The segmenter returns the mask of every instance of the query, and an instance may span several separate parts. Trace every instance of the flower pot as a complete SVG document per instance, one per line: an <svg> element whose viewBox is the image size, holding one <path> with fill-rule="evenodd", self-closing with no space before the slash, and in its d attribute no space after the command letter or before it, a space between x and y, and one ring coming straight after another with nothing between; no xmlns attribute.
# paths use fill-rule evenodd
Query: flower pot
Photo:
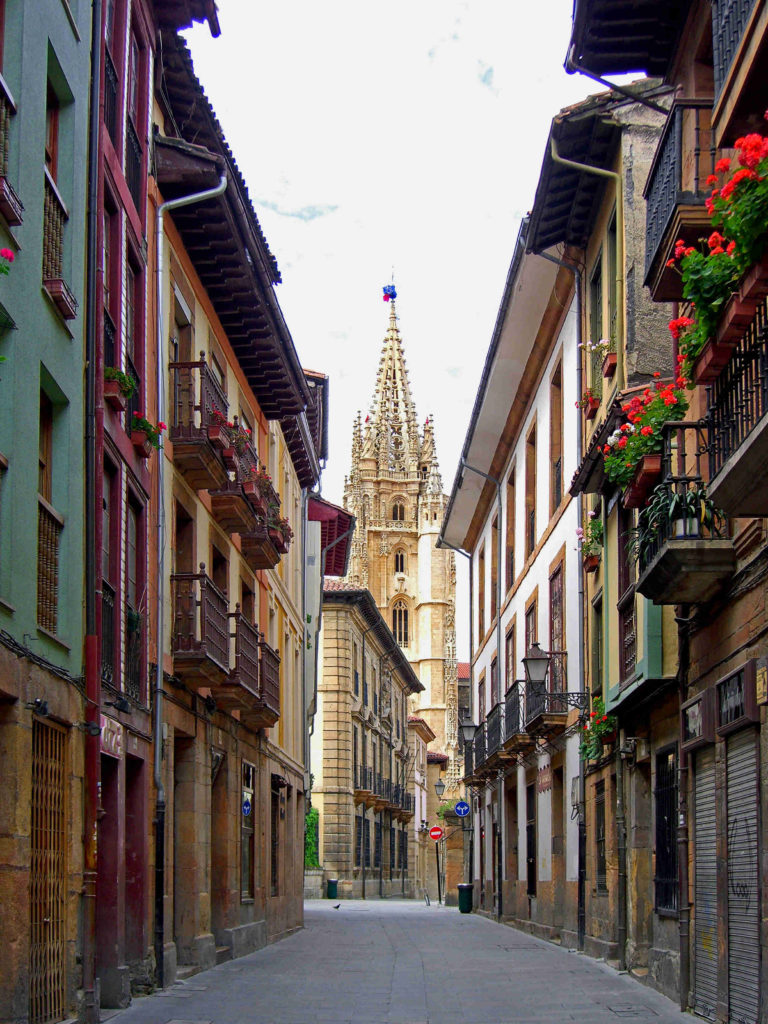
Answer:
<svg viewBox="0 0 768 1024"><path fill-rule="evenodd" d="M146 432L142 430L132 430L130 437L131 442L139 456L144 459L148 459L152 452L153 446L149 440Z"/></svg>
<svg viewBox="0 0 768 1024"><path fill-rule="evenodd" d="M222 457L225 465L228 470L234 472L237 468L237 457L235 449L232 447L227 447L222 449Z"/></svg>
<svg viewBox="0 0 768 1024"><path fill-rule="evenodd" d="M737 343L741 338L754 319L758 303L758 300L752 298L743 299L738 293L734 293L725 307L717 327L715 340L720 343L725 342Z"/></svg>
<svg viewBox="0 0 768 1024"><path fill-rule="evenodd" d="M583 567L585 572L590 573L597 572L600 562L600 556L596 554L590 554L583 557Z"/></svg>
<svg viewBox="0 0 768 1024"><path fill-rule="evenodd" d="M281 554L286 554L288 550L288 545L281 530L270 527L268 530L269 537L276 550Z"/></svg>
<svg viewBox="0 0 768 1024"><path fill-rule="evenodd" d="M735 342L710 339L696 358L691 369L691 376L694 383L699 384L710 383L716 379L730 359L736 347Z"/></svg>
<svg viewBox="0 0 768 1024"><path fill-rule="evenodd" d="M588 421L594 419L600 406L600 401L596 398L589 398L585 407L585 417Z"/></svg>
<svg viewBox="0 0 768 1024"><path fill-rule="evenodd" d="M693 539L698 539L700 536L700 523L698 517L690 517L686 519L678 519L673 522L672 527L672 534L674 538Z"/></svg>
<svg viewBox="0 0 768 1024"><path fill-rule="evenodd" d="M757 263L747 272L742 281L739 294L741 299L747 301L753 300L759 302L768 296L768 251L766 251L761 260Z"/></svg>
<svg viewBox="0 0 768 1024"><path fill-rule="evenodd" d="M111 406L111 408L118 412L123 412L126 407L126 397L117 380L104 380L104 401Z"/></svg>
<svg viewBox="0 0 768 1024"><path fill-rule="evenodd" d="M214 447L222 451L230 446L228 434L225 426L222 423L216 422L208 425L207 430L208 439Z"/></svg>
<svg viewBox="0 0 768 1024"><path fill-rule="evenodd" d="M604 747L612 745L616 739L616 731L615 729L610 732L603 734L600 738L602 743Z"/></svg>
<svg viewBox="0 0 768 1024"><path fill-rule="evenodd" d="M617 352L607 352L602 363L602 376L607 379L612 379L615 374L617 366Z"/></svg>
<svg viewBox="0 0 768 1024"><path fill-rule="evenodd" d="M648 495L652 489L661 478L661 454L652 454L643 456L637 466L633 479L627 487L622 498L622 504L625 509L639 508L643 506Z"/></svg>
<svg viewBox="0 0 768 1024"><path fill-rule="evenodd" d="M265 516L267 511L266 504L258 484L253 480L245 480L242 485L245 495L255 512L261 516Z"/></svg>

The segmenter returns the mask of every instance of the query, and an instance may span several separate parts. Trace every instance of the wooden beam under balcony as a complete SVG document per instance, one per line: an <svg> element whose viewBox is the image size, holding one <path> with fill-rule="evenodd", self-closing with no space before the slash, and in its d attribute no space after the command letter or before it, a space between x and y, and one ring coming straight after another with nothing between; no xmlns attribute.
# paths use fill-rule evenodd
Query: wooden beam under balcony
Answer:
<svg viewBox="0 0 768 1024"><path fill-rule="evenodd" d="M710 538L705 539L671 538L664 543L653 559L639 576L636 587L637 591L659 605L670 605L686 603L698 604L708 602L734 573L736 561L732 540L728 539Z"/></svg>

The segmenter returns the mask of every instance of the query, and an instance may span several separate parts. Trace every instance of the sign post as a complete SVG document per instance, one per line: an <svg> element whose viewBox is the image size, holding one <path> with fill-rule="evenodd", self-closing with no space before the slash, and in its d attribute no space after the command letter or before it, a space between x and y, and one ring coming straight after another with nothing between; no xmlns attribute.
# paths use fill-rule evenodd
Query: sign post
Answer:
<svg viewBox="0 0 768 1024"><path fill-rule="evenodd" d="M438 899L438 904L441 905L441 886L440 871L439 842L443 836L443 829L439 826L434 826L430 829L429 834L430 838L434 840L435 844L437 877Z"/></svg>

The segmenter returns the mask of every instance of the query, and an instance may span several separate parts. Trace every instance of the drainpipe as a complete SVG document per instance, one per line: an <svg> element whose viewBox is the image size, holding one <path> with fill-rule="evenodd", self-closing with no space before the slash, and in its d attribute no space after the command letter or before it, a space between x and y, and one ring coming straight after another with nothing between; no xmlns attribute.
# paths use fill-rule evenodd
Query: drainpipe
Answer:
<svg viewBox="0 0 768 1024"><path fill-rule="evenodd" d="M678 799L678 833L677 838L678 852L679 892L678 902L680 979L679 1001L681 1010L687 1010L690 985L690 949L689 945L690 929L689 881L688 870L689 844L688 815L688 755L683 746L685 738L683 714L680 710L680 749ZM690 657L690 638L688 628L689 605L683 605L680 609L680 616L676 618L678 629L678 671L679 700L681 708L686 698Z"/></svg>
<svg viewBox="0 0 768 1024"><path fill-rule="evenodd" d="M617 350L617 387L620 392L626 385L624 349L625 283L624 203L623 194L623 181L620 173L580 163L561 157L557 150L557 145L553 135L550 141L552 159L554 163L589 174L606 178L615 182L616 199L616 289L618 313L617 320L618 334L616 346Z"/></svg>
<svg viewBox="0 0 768 1024"><path fill-rule="evenodd" d="M156 789L155 828L155 915L154 943L158 988L164 988L164 901L165 879L165 823L166 797L162 774L163 746L163 668L165 551L164 456L161 452L157 461L158 471L157 514L157 583L156 676L154 690L154 782ZM166 357L163 332L164 226L164 214L178 208L198 203L222 195L227 187L226 171L216 187L161 203L156 210L156 343L157 353L156 378L158 409L158 421L164 420L165 392L164 374Z"/></svg>
<svg viewBox="0 0 768 1024"><path fill-rule="evenodd" d="M622 755L622 743L618 742L616 754L616 821L617 839L618 885L617 929L619 970L626 970L627 912L627 875L626 852L626 824L624 782L624 763Z"/></svg>
<svg viewBox="0 0 768 1024"><path fill-rule="evenodd" d="M460 467L475 473L495 485L497 493L498 519L497 562L497 667L499 686L505 677L504 654L502 643L501 614L502 598L503 553L502 527L502 487L500 481L481 470L468 464L463 455L460 461ZM503 793L505 772L501 771L498 776L497 790L499 833L499 837L503 836L505 822ZM503 894L500 882L503 876L502 856L497 854L498 886L498 897L497 916L500 921L503 914Z"/></svg>
<svg viewBox="0 0 768 1024"><path fill-rule="evenodd" d="M585 762L579 757L577 876L577 924L578 948L583 951L586 931L586 825L585 802ZM577 317L576 321L577 361L576 391L579 396L583 391L583 377L581 347L583 337L582 316L582 276L579 268L544 252L537 252L539 256L573 273L575 281ZM585 645L584 630L585 596L584 574L580 569L578 576L578 605L580 612L578 619L578 637L579 643L578 668L581 693L586 691L584 649ZM581 414L577 418L577 465L581 464L583 453L583 428ZM580 497L577 506L577 524L580 530L583 526L583 505Z"/></svg>
<svg viewBox="0 0 768 1024"><path fill-rule="evenodd" d="M97 568L99 564L96 551L96 391L97 328L96 320L98 259L97 252L102 14L102 0L92 0L91 79L89 125L86 291L84 483L85 487L85 633L84 644L86 704L85 719L87 724L99 725L101 692L99 639L96 627ZM84 994L84 1021L88 1024L96 1024L100 1017L96 988L95 966L98 851L98 831L97 820L100 786L100 744L98 732L84 732L85 766L83 901L82 983Z"/></svg>
<svg viewBox="0 0 768 1024"><path fill-rule="evenodd" d="M574 46L570 47L564 66L565 71L570 74L577 73L589 78L607 89L620 94L657 112L663 113L666 117L669 113L668 109L648 99L641 95L637 95L629 89L611 82L577 63L574 57Z"/></svg>

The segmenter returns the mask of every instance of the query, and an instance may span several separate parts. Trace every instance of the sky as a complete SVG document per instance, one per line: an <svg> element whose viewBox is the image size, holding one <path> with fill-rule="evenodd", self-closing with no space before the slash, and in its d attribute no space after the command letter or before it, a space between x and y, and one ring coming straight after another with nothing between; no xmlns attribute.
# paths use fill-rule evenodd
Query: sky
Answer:
<svg viewBox="0 0 768 1024"><path fill-rule="evenodd" d="M601 89L592 80L562 70L571 26L572 0L393 0L383 5L364 0L285 0L271 4L249 0L218 0L221 37L213 40L206 25L186 33L198 75L249 188L251 200L283 277L276 293L303 365L330 377L329 459L321 483L324 497L341 504L355 413L369 409L389 312L381 288L395 279L398 320L419 421L433 415L444 488L450 494L521 219L532 205L551 119L559 109ZM466 559L457 556L457 648L460 661L469 659Z"/></svg>

